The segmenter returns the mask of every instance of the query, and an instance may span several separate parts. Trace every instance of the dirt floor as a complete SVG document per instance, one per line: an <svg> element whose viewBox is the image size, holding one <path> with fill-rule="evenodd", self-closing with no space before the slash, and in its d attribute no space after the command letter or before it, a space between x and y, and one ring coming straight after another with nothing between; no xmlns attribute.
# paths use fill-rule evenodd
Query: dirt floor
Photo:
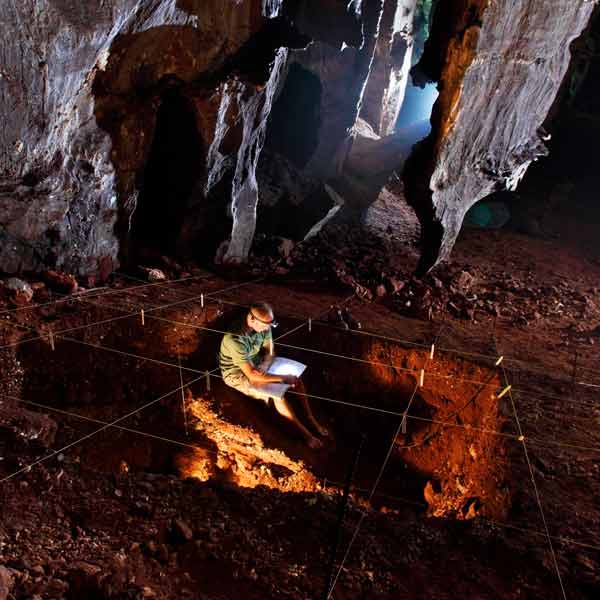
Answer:
<svg viewBox="0 0 600 600"><path fill-rule="evenodd" d="M227 277L195 268L165 270L171 281L150 285L140 272L116 274L107 286L61 295L54 284L36 285L32 302L16 307L7 294L2 308L0 393L0 597L29 598L321 598L326 584L340 496L357 447L360 452L336 561L338 567L359 522L359 529L331 598L592 598L600 592L600 432L598 345L600 341L599 261L592 251L568 240L529 237L508 231L465 231L450 263L420 281L408 275L416 257L410 246L373 246L368 269L361 274L346 244L343 256L330 255L323 269L342 264L353 281L308 275L302 261L273 273ZM272 302L281 326L275 330L276 352L308 364L304 381L316 414L333 432L321 450L311 450L272 409L225 386L214 367L221 335L256 297ZM366 298L361 289L374 289L373 260L386 265L385 281L402 279L402 286ZM331 305L349 309L345 325Z"/></svg>

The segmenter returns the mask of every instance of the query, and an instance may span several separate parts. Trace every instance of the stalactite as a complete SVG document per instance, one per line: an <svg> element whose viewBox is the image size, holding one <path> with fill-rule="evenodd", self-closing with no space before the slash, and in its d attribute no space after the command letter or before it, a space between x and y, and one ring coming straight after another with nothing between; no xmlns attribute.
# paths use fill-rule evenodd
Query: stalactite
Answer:
<svg viewBox="0 0 600 600"><path fill-rule="evenodd" d="M213 141L209 148L207 156L207 181L204 190L206 196L216 184L220 181L224 174L231 166L232 160L230 156L224 155L220 152L220 147L229 129L226 119L227 113L231 104L231 98L230 85L226 83L220 88L221 99L218 111Z"/></svg>
<svg viewBox="0 0 600 600"><path fill-rule="evenodd" d="M260 153L264 145L267 123L273 100L288 54L287 49L282 48L277 53L269 80L264 90L254 94L248 99L244 99L244 91L238 92L238 102L243 122L243 138L238 154L238 158L233 183L231 208L233 219L231 238L224 258L225 262L236 263L244 261L248 255L256 227L256 210L258 199L258 185L256 179L256 170Z"/></svg>

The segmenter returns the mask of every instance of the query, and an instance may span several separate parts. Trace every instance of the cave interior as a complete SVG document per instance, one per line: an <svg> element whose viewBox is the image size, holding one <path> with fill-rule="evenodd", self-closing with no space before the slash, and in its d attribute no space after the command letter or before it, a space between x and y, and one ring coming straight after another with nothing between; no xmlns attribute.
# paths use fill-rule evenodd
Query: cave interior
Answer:
<svg viewBox="0 0 600 600"><path fill-rule="evenodd" d="M59 0L17 4L0 0L4 65L0 64L0 337L0 600L12 598L369 598L593 598L600 592L600 404L600 212L596 141L600 135L600 6L584 0L556 0L553 12L531 2L472 0L206 0L106 0L98 6ZM306 365L301 378L277 374L255 361L275 355ZM233 380L224 365L233 344Z"/></svg>

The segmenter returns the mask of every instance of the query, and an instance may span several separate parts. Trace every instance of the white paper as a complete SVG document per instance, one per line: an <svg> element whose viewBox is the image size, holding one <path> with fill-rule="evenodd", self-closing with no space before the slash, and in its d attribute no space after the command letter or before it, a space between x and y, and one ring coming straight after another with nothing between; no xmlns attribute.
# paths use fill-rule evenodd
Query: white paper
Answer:
<svg viewBox="0 0 600 600"><path fill-rule="evenodd" d="M304 364L294 360L276 356L266 373L276 375L291 375L300 377L306 368ZM266 384L259 384L250 386L250 394L254 397L261 399L267 400L271 398L276 399L282 398L291 386L284 383L270 383Z"/></svg>
<svg viewBox="0 0 600 600"><path fill-rule="evenodd" d="M275 357L268 370L267 371L268 374L277 375L292 375L298 377L300 377L306 368L304 364L294 360L282 357Z"/></svg>

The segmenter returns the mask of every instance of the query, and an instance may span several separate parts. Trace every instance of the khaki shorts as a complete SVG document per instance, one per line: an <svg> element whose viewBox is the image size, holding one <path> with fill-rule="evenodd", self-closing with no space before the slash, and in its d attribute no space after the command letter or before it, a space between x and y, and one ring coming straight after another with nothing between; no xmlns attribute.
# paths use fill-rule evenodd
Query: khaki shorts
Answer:
<svg viewBox="0 0 600 600"><path fill-rule="evenodd" d="M240 369L239 371L234 371L223 377L225 384L237 390L245 395L262 401L268 404L269 400L255 394L249 380Z"/></svg>

